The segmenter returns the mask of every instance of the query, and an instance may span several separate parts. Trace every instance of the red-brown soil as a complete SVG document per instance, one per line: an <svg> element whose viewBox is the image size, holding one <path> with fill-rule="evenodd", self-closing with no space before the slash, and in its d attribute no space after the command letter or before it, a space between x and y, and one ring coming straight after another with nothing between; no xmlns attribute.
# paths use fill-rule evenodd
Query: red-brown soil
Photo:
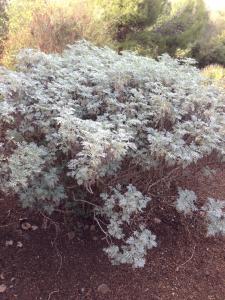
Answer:
<svg viewBox="0 0 225 300"><path fill-rule="evenodd" d="M146 265L143 269L134 270L128 266L112 266L101 249L106 245L101 232L85 227L75 231L75 237L69 240L66 228L61 224L48 222L47 229L42 228L43 217L39 215L30 213L15 206L14 201L9 199L0 199L0 206L0 237L0 285L4 283L7 287L5 292L0 294L0 300L81 300L88 299L93 300L97 299L112 300L173 300L225 300L225 244L223 238L206 238L201 233L197 233L195 228L200 229L198 221L194 220L188 221L188 229L183 225L182 221L172 216L164 216L163 210L155 216L161 220L161 224L154 224L151 229L157 234L159 247L149 252ZM197 192L203 197L210 195L225 200L225 189L224 172L220 172L216 177L214 182L206 181L202 178L193 179ZM20 229L19 218L28 217L28 222L39 227L34 231ZM103 294L97 288L102 284L106 284L110 290ZM5 244L8 240L13 240L14 244L10 247ZM22 243L22 247L17 247L18 240Z"/></svg>

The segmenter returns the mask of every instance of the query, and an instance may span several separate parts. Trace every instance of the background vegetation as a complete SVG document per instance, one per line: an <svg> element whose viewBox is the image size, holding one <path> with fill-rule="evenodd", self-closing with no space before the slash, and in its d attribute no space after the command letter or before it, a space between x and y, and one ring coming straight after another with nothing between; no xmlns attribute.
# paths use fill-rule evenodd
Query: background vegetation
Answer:
<svg viewBox="0 0 225 300"><path fill-rule="evenodd" d="M196 59L200 68L211 66L202 73L212 79L219 79L219 84L224 86L224 72L221 68L225 66L225 11L211 12L207 11L204 0L177 0L173 1L167 0L69 0L65 1L55 0L0 0L0 60L3 65L14 68L16 55L21 48L37 48L47 53L62 52L68 44L73 44L76 40L83 39L89 40L97 45L108 45L120 52L124 50L133 50L143 55L154 57L167 53L173 57L192 57Z"/></svg>
<svg viewBox="0 0 225 300"><path fill-rule="evenodd" d="M211 64L225 65L225 12L208 13L204 0L177 0L173 1L167 0L71 0L64 1L56 0L0 0L0 52L2 64L13 67L15 60L15 55L21 48L28 47L37 48L45 52L61 52L67 45L79 39L84 38L93 42L98 45L109 45L119 51L125 49L138 51L139 53L153 57L157 57L163 53L168 53L174 57L180 57L189 56L195 58L201 68Z"/></svg>

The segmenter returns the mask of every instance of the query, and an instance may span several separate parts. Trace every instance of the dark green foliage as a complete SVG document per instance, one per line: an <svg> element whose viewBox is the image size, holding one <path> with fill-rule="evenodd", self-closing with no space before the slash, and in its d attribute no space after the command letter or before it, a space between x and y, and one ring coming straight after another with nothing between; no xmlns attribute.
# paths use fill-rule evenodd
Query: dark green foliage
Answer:
<svg viewBox="0 0 225 300"><path fill-rule="evenodd" d="M120 49L127 49L134 48L130 45L137 45L136 35L141 36L143 31L147 28L155 24L158 18L163 12L168 5L168 0L116 0L106 1L98 1L100 6L103 10L103 22L105 22L109 33L114 44Z"/></svg>
<svg viewBox="0 0 225 300"><path fill-rule="evenodd" d="M196 40L192 48L191 55L199 62L200 68L210 64L219 64L225 66L225 12L221 12L216 15L212 21L209 20L200 38Z"/></svg>
<svg viewBox="0 0 225 300"><path fill-rule="evenodd" d="M165 41L166 48L168 53L172 55L175 55L177 48L185 49L198 38L206 23L208 18L208 14L205 7L203 0L193 0L186 2L183 7L179 8L175 14L167 21L156 29L155 32L157 32Z"/></svg>
<svg viewBox="0 0 225 300"><path fill-rule="evenodd" d="M198 40L207 24L209 17L203 0L193 0L187 1L185 0L181 3L171 5L170 1L166 0L137 0L133 1L125 0L112 0L105 5L101 0L101 5L104 9L104 19L107 24L114 44L119 50L123 49L136 50L141 54L156 57L166 52L173 56L177 56L177 50L181 50L192 49L192 45Z"/></svg>
<svg viewBox="0 0 225 300"><path fill-rule="evenodd" d="M175 57L178 49L186 50L194 42L195 42L200 35L204 27L207 22L208 16L203 0L194 0L186 2L175 10L171 8L169 4L164 2L163 9L161 13L153 26L148 26L140 31L131 33L126 40L126 45L130 48L135 49L144 54L154 56L160 55L166 52Z"/></svg>
<svg viewBox="0 0 225 300"><path fill-rule="evenodd" d="M219 12L216 17L207 11L204 0L179 0L175 1L165 0L75 0L67 8L64 4L60 9L55 3L51 6L48 1L42 0L29 1L25 0L20 0L11 1L6 13L7 0L0 0L0 57L2 64L13 67L15 53L22 48L36 47L47 53L56 52L62 52L66 45L78 39L87 39L98 45L108 45L117 50L120 55L123 50L134 50L143 55L150 56L155 58L164 53L168 53L174 57L182 57L189 56L194 58L199 62L199 66L203 67L209 64L215 64L225 65L225 15ZM2 55L4 46L5 44L4 55ZM70 13L72 8L75 13ZM8 34L8 23L10 24ZM64 2L69 4L69 0Z"/></svg>
<svg viewBox="0 0 225 300"><path fill-rule="evenodd" d="M193 47L192 51L192 55L198 62L199 60L199 66L202 67L212 64L219 64L225 66L225 34L219 38L215 38L211 40L207 46L207 48L203 48L203 45L198 43Z"/></svg>

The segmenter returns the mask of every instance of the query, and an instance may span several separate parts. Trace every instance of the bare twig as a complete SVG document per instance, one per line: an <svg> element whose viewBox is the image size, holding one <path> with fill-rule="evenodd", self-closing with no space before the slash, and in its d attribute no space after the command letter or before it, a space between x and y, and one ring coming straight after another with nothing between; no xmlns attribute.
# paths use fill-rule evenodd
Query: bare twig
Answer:
<svg viewBox="0 0 225 300"><path fill-rule="evenodd" d="M56 293L59 293L59 290L54 290L56 291L52 291L49 295L47 300L50 300L51 296Z"/></svg>
<svg viewBox="0 0 225 300"><path fill-rule="evenodd" d="M18 222L14 222L12 223L7 224L3 225L0 225L0 228L3 228L11 226L16 224Z"/></svg>
<svg viewBox="0 0 225 300"><path fill-rule="evenodd" d="M59 261L60 261L58 269L56 273L58 275L60 272L62 267L63 259L61 254L56 244L55 245L56 250L57 254L58 258L59 256Z"/></svg>
<svg viewBox="0 0 225 300"><path fill-rule="evenodd" d="M109 238L112 243L110 235L103 229L100 223L95 214L95 211L94 213L94 219L98 225L101 230L105 235L107 243L110 244L109 240L108 242L108 236Z"/></svg>
<svg viewBox="0 0 225 300"><path fill-rule="evenodd" d="M45 214L41 212L41 213L45 219L49 220L50 222L54 224L55 228L55 233L56 233L53 243L52 241L52 246L54 246L56 250L56 253L59 258L59 265L58 269L56 273L58 275L61 270L62 266L63 259L61 254L56 244L56 242L59 232L59 224L53 220L49 217L45 215Z"/></svg>
<svg viewBox="0 0 225 300"><path fill-rule="evenodd" d="M74 193L72 193L73 195L74 202L81 202L86 203L93 206L98 207L99 207L99 206L86 200L79 200L81 199L76 200Z"/></svg>
<svg viewBox="0 0 225 300"><path fill-rule="evenodd" d="M58 223L48 216L44 214L44 213L40 211L40 213L44 218L48 220L55 225L55 223L58 227Z"/></svg>
<svg viewBox="0 0 225 300"><path fill-rule="evenodd" d="M175 171L179 170L180 167L177 167L170 172L164 177L159 179L159 180L156 181L151 184L148 185L147 191L148 191L154 186L163 181L172 176L172 175Z"/></svg>
<svg viewBox="0 0 225 300"><path fill-rule="evenodd" d="M193 258L196 246L195 244L191 255L190 258L183 263L176 267L176 271L180 271L178 270L185 265Z"/></svg>
<svg viewBox="0 0 225 300"><path fill-rule="evenodd" d="M18 222L11 222L13 223L3 224L5 225L0 225L0 228L3 228L11 226L16 224ZM6 216L7 217L5 217L3 222L5 222L6 219L10 216L11 212L11 210L8 210L8 212Z"/></svg>

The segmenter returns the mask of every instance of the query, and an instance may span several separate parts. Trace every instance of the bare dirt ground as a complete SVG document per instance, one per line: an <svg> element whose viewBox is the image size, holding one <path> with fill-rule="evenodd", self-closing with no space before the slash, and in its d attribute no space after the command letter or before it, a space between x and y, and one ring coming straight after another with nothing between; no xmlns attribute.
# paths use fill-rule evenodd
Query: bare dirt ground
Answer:
<svg viewBox="0 0 225 300"><path fill-rule="evenodd" d="M164 216L162 206L162 212L158 212L157 217L161 220L161 224L155 224L151 229L158 237L158 247L149 252L146 265L142 270L134 270L128 266L112 266L102 250L106 244L101 232L93 227L90 219L85 226L75 230L75 234L69 234L65 227L60 225L57 218L52 222L47 222L47 228L43 228L43 217L17 207L12 199L1 199L0 204L0 287L6 290L0 294L0 300L89 300L101 299L108 300L173 300L225 300L225 244L223 238L207 238L197 233L195 228L199 226L195 220L189 221L188 230L172 214ZM218 173L213 183L201 178L193 178L190 184L195 185L195 189L203 197L210 195L217 198L225 199L225 171ZM20 218L26 218L29 224L37 226L39 228L25 230L21 228Z"/></svg>

